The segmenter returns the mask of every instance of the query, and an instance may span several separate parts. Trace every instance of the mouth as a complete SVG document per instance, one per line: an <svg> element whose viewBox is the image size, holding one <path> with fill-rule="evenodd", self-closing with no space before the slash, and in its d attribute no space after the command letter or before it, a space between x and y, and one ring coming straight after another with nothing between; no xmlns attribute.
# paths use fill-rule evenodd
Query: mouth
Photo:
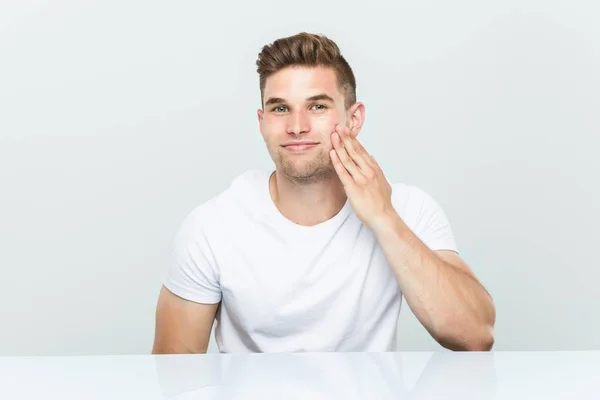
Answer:
<svg viewBox="0 0 600 400"><path fill-rule="evenodd" d="M317 142L299 142L295 143L289 143L281 146L284 148L288 151L293 152L303 152L311 149L315 147L320 143Z"/></svg>

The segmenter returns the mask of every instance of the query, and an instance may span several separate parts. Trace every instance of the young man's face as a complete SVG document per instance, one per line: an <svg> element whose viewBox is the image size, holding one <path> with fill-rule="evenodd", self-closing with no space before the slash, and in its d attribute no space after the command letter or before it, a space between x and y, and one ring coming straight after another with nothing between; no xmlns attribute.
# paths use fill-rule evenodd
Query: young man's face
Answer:
<svg viewBox="0 0 600 400"><path fill-rule="evenodd" d="M272 158L278 170L290 178L306 182L315 182L335 172L328 153L332 149L331 136L336 124L348 126L352 125L350 117L356 105L347 111L344 104L345 98L338 88L336 75L333 69L321 67L290 67L279 71L267 78L264 90L263 109L258 111L260 130Z"/></svg>

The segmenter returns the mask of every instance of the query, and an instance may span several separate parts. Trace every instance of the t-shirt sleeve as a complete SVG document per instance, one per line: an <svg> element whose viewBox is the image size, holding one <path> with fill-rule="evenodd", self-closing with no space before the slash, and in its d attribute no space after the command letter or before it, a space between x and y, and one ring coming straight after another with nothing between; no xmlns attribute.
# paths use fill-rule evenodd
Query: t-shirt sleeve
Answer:
<svg viewBox="0 0 600 400"><path fill-rule="evenodd" d="M205 233L206 218L203 218L204 213L202 209L197 209L188 215L181 225L173 240L170 260L164 284L167 289L178 296L194 302L208 304L215 304L221 301L221 293L218 267Z"/></svg>
<svg viewBox="0 0 600 400"><path fill-rule="evenodd" d="M442 208L434 198L426 192L418 188L413 187L411 198L412 215L414 216L413 224L413 231L430 249L435 251L442 250L449 250L458 252L458 250L450 222Z"/></svg>

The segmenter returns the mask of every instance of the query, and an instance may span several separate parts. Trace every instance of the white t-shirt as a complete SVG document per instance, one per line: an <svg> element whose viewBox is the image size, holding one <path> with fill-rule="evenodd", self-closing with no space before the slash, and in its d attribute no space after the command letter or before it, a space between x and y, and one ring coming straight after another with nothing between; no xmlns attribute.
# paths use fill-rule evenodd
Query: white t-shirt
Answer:
<svg viewBox="0 0 600 400"><path fill-rule="evenodd" d="M402 300L402 293L374 235L358 218L347 201L339 213L329 220L311 227L295 224L280 214L269 193L269 177L272 171L252 170L239 175L226 190L195 208L184 220L173 242L173 255L164 284L173 293L185 299L200 303L221 303L216 315L215 338L221 353L254 352L353 351L392 351L396 349L396 331ZM432 250L457 250L450 225L442 209L427 193L413 186L399 183L392 183L392 198L394 207L406 224Z"/></svg>

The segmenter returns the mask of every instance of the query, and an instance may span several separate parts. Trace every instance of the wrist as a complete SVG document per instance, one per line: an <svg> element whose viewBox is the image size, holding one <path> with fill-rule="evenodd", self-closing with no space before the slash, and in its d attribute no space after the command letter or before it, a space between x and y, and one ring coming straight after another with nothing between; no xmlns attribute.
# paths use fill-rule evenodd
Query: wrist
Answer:
<svg viewBox="0 0 600 400"><path fill-rule="evenodd" d="M393 208L386 210L379 215L373 218L371 223L370 229L372 230L376 237L386 236L397 233L402 230L406 226L401 218L395 210Z"/></svg>

